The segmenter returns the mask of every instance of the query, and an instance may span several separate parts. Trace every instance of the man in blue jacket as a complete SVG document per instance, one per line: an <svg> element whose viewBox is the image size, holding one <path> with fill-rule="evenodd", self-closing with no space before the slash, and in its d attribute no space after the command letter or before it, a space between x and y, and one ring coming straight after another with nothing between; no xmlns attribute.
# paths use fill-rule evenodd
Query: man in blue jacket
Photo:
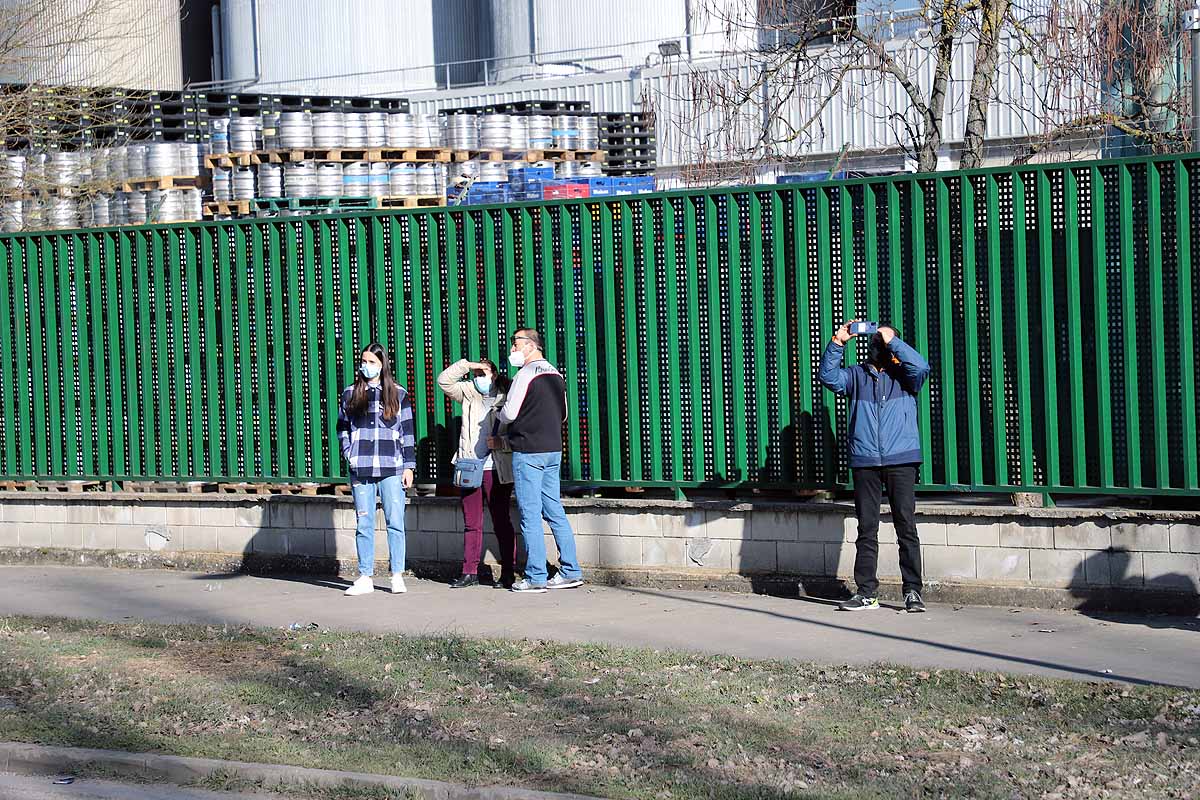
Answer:
<svg viewBox="0 0 1200 800"><path fill-rule="evenodd" d="M854 575L858 593L838 607L848 611L879 609L877 572L879 519L882 495L885 488L899 544L899 558L906 609L910 612L926 611L921 595L922 587L920 544L915 522L915 485L922 456L917 420L916 396L929 374L929 365L922 356L902 340L894 328L882 325L869 339L867 364L842 367L845 345L853 336L849 321L838 328L824 353L818 378L826 388L849 399L849 464L853 471L856 516L858 521Z"/></svg>

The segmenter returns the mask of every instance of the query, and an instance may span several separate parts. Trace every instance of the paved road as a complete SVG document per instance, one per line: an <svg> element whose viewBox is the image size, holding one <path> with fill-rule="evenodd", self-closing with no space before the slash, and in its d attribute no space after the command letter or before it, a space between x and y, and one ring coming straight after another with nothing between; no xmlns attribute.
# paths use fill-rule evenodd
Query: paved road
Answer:
<svg viewBox="0 0 1200 800"><path fill-rule="evenodd" d="M488 588L453 590L437 582L409 579L409 594L393 595L380 591L366 597L342 597L343 582L314 579L289 579L144 570L13 566L0 568L0 614L47 615L85 619L247 624L274 627L313 622L335 629L435 633L607 643L839 664L883 661L918 666L993 670L1079 679L1172 684L1200 688L1200 619L1162 616L1107 615L1103 619L1072 612L932 605L928 614L912 615L890 609L849 614L820 601L725 593L593 587L534 595L518 595Z"/></svg>
<svg viewBox="0 0 1200 800"><path fill-rule="evenodd" d="M128 784L80 778L68 785L56 785L54 776L26 776L0 772L0 800L234 800L238 798L254 798L258 800L288 800L284 796L276 794L211 792L168 785Z"/></svg>

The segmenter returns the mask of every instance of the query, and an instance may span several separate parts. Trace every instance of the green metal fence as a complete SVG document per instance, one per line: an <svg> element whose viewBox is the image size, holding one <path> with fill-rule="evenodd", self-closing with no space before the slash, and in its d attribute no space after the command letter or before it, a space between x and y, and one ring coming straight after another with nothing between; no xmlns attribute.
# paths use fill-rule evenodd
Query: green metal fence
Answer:
<svg viewBox="0 0 1200 800"><path fill-rule="evenodd" d="M0 238L0 470L5 478L332 481L345 476L333 429L339 390L351 380L360 345L378 338L396 355L400 379L415 396L421 470L426 479L446 479L456 411L434 387L437 371L461 356L505 359L508 332L523 322L545 331L549 356L566 374L570 399L564 477L579 484L689 486L742 484L826 487L845 484L844 405L815 381L820 355L835 326L849 316L892 321L933 366L918 408L926 458L920 475L924 487L1199 494L1196 332L1199 156L1083 163L780 187L766 186L551 203L5 236Z"/></svg>

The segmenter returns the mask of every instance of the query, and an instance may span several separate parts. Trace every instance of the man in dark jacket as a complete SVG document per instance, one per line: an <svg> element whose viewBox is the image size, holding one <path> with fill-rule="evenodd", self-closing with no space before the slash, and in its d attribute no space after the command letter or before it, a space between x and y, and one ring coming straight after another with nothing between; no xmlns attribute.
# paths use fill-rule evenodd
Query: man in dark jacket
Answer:
<svg viewBox="0 0 1200 800"><path fill-rule="evenodd" d="M915 523L915 485L922 456L917 419L916 395L929 375L929 365L922 356L901 339L896 329L883 325L870 337L867 364L842 368L845 344L853 337L848 321L838 329L825 349L818 378L826 388L849 399L849 461L853 474L858 531L854 575L858 593L838 607L850 611L878 609L878 532L882 493L886 490L899 545L899 558L906 609L910 612L923 612L920 544Z"/></svg>

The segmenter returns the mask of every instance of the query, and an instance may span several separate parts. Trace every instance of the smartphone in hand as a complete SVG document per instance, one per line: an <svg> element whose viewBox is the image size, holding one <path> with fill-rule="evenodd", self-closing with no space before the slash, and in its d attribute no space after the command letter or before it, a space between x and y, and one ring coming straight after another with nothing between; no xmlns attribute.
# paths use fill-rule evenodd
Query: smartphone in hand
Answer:
<svg viewBox="0 0 1200 800"><path fill-rule="evenodd" d="M873 321L858 321L853 323L849 327L849 333L856 335L867 335L874 334L878 329L878 323Z"/></svg>

